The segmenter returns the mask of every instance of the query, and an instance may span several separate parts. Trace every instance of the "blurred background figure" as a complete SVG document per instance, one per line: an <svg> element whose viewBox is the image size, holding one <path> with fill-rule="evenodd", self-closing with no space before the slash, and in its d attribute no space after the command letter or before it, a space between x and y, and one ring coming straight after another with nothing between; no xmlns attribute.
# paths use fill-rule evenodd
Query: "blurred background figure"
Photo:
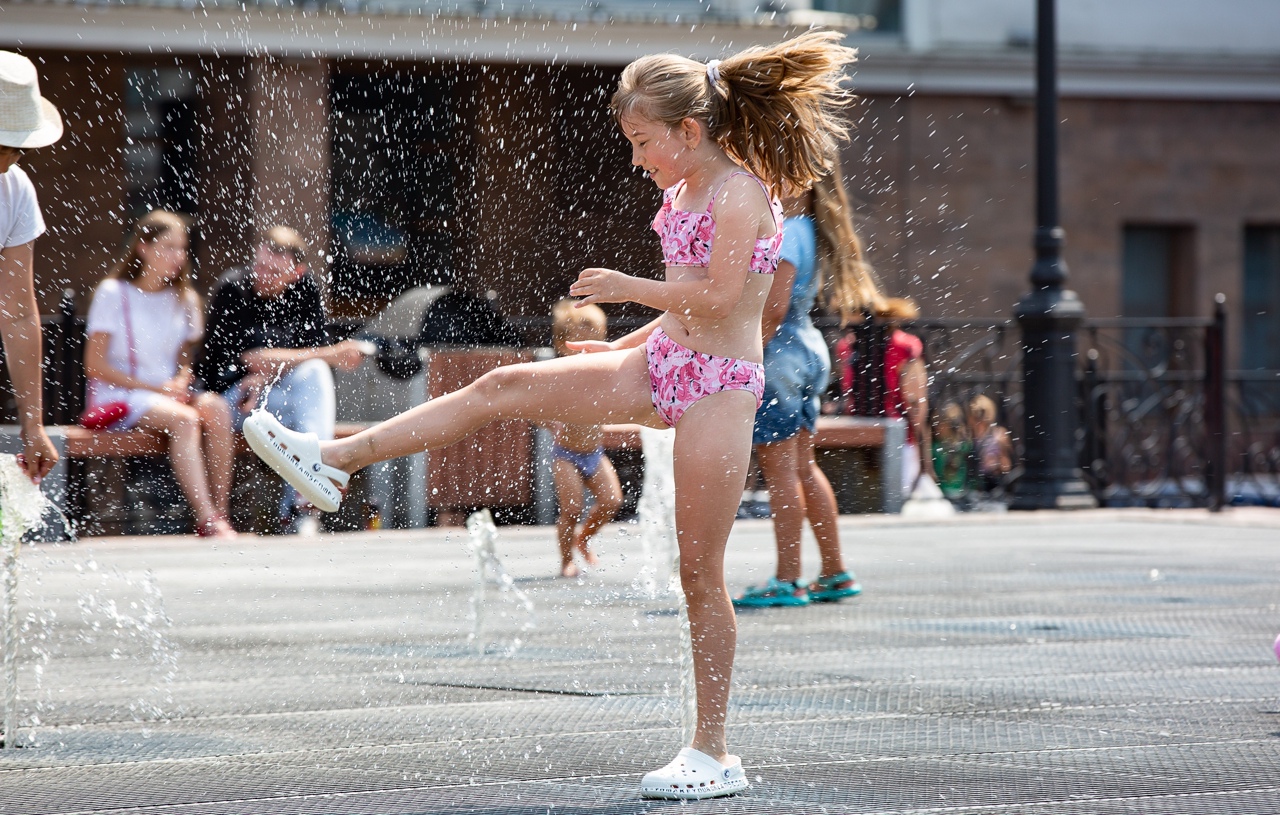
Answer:
<svg viewBox="0 0 1280 815"><path fill-rule="evenodd" d="M557 527L562 577L577 577L581 573L574 561L577 554L589 565L598 564L598 558L589 546L597 532L615 516L623 501L621 485L611 461L604 453L601 426L559 423L555 427L555 441L553 447L553 474L559 507ZM552 331L553 345L558 357L580 352L578 343L603 342L607 340L607 317L602 309L594 305L576 307L577 300L565 298L557 302L552 310ZM585 496L591 494L592 504L587 512Z"/></svg>
<svg viewBox="0 0 1280 815"><path fill-rule="evenodd" d="M881 300L873 275L863 257L838 162L833 162L832 171L801 197L785 201L784 236L778 269L766 302L763 319L765 390L753 431L754 453L769 490L778 560L775 575L762 585L749 587L733 602L740 607L802 606L812 601L835 601L861 593L861 585L844 564L837 529L838 508L831 484L815 460L814 433L832 366L824 338L809 318L820 291L827 291L827 306L846 321ZM817 579L806 585L801 579L801 534L807 518L818 545L822 565Z"/></svg>
<svg viewBox="0 0 1280 815"><path fill-rule="evenodd" d="M88 381L86 401L89 411L111 404L122 406L121 416L104 429L113 430L145 429L167 437L174 474L194 514L197 534L212 537L236 537L228 517L234 451L229 406L218 394L192 391L192 356L203 335L202 302L191 286L187 226L181 217L165 210L153 210L138 221L128 238L126 250L96 290L87 316L85 366Z"/></svg>
<svg viewBox="0 0 1280 815"><path fill-rule="evenodd" d="M970 466L973 447L963 407L954 402L946 402L938 413L933 436L933 458L936 478L944 496L953 501L961 500L970 488Z"/></svg>
<svg viewBox="0 0 1280 815"><path fill-rule="evenodd" d="M979 486L987 493L1003 494L1005 478L1012 470L1013 452L1012 443L1007 429L997 424L997 411L995 403L986 395L977 395L969 401L969 430L972 442Z"/></svg>
<svg viewBox="0 0 1280 815"><path fill-rule="evenodd" d="M321 439L333 439L336 420L335 388L331 367L351 371L366 357L360 341L331 342L319 284L310 271L307 246L295 229L279 225L269 228L258 243L251 266L233 269L220 276L212 295L205 353L197 372L210 389L222 394L231 407L234 428L239 429L246 415L256 407L266 406L290 429L316 434ZM319 514L288 487L281 508L281 530L312 535L320 530Z"/></svg>
<svg viewBox="0 0 1280 815"><path fill-rule="evenodd" d="M63 134L62 120L55 106L40 95L36 68L30 60L13 52L0 51L0 316L0 337L18 408L22 452L18 459L26 474L37 482L51 471L59 457L43 427L41 320L33 282L34 240L46 231L34 187L25 172L17 165L25 152L55 144Z"/></svg>

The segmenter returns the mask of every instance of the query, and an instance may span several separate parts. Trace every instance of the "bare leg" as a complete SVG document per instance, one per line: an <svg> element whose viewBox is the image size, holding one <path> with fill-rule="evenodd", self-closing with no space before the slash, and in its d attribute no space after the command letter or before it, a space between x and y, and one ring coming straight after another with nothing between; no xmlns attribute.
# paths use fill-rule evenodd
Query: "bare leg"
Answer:
<svg viewBox="0 0 1280 815"><path fill-rule="evenodd" d="M770 494L770 506L773 514L777 559L776 577L781 581L798 582L801 575L801 537L805 514L805 503L798 474L797 441L795 436L775 443L758 445L755 449L760 467Z"/></svg>
<svg viewBox="0 0 1280 815"><path fill-rule="evenodd" d="M622 503L622 490L616 471L607 457L602 457L598 469L586 483L595 500L593 505L577 537L575 546L588 564L595 565L599 560L589 547L589 542L602 527L613 519Z"/></svg>
<svg viewBox="0 0 1280 815"><path fill-rule="evenodd" d="M524 419L535 422L560 421L579 424L630 422L660 426L651 401L648 367L643 347L621 351L585 354L498 368L458 391L438 397L351 437L321 444L323 462L351 473L375 462L446 446L498 419Z"/></svg>
<svg viewBox="0 0 1280 815"><path fill-rule="evenodd" d="M736 648L736 620L724 576L724 552L749 468L755 401L746 391L727 391L701 399L689 408L678 424L675 442L676 525L680 556L680 576L687 603L691 632L697 701L697 726L692 747L721 761L726 759L725 723L733 661Z"/></svg>
<svg viewBox="0 0 1280 815"><path fill-rule="evenodd" d="M217 514L224 518L230 517L229 506L235 450L232 430L230 408L225 399L216 394L204 393L196 398L192 405L198 413L203 431L203 451L211 502Z"/></svg>
<svg viewBox="0 0 1280 815"><path fill-rule="evenodd" d="M568 461L558 459L553 462L553 475L559 506L559 515L557 519L557 533L561 562L561 577L578 577L579 571L574 562L574 550L577 537L577 525L581 518L584 504L583 495L585 486L577 469Z"/></svg>
<svg viewBox="0 0 1280 815"><path fill-rule="evenodd" d="M840 546L838 531L838 507L830 482L816 462L812 433L802 430L797 440L799 478L805 501L806 513L815 536L821 557L821 576L832 576L846 571Z"/></svg>
<svg viewBox="0 0 1280 815"><path fill-rule="evenodd" d="M214 523L218 518L209 496L201 445L200 418L194 408L166 399L147 411L136 425L140 429L163 433L170 438L169 452L175 477L195 514L198 525L205 526Z"/></svg>

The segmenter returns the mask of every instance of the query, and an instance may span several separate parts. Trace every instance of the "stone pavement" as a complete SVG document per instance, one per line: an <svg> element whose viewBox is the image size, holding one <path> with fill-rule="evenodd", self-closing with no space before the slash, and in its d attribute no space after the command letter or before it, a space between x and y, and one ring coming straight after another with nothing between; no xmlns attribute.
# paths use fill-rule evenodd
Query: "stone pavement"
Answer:
<svg viewBox="0 0 1280 815"><path fill-rule="evenodd" d="M964 517L946 524L849 517L841 525L847 552L867 590L844 604L742 614L729 735L754 784L742 797L702 803L644 802L635 794L640 774L667 761L679 745L677 618L671 596L651 600L633 583L640 561L637 540L612 528L601 545L606 566L579 583L552 579L556 548L548 528L503 528L498 551L537 611L531 631L524 610L491 592L485 653L468 641L474 572L461 530L367 533L310 540L250 539L230 545L184 538L103 539L23 550L21 681L24 747L0 752L0 812L8 813L597 813L1280 813L1280 669L1270 647L1280 627L1280 512L1237 510L1215 517L1193 511L1135 511ZM767 522L739 522L730 544L730 584L736 589L771 572L772 536Z"/></svg>

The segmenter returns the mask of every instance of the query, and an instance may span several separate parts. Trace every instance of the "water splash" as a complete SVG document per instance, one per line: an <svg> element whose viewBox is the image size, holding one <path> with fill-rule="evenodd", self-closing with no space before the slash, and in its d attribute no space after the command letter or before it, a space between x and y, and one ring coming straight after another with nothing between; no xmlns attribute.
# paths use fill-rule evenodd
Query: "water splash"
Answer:
<svg viewBox="0 0 1280 815"><path fill-rule="evenodd" d="M51 681L46 669L62 656L93 654L106 660L115 686L131 689L128 695L99 700L111 707L110 718L116 718L116 704L124 706L127 717L136 722L158 722L183 712L175 702L173 687L178 675L180 651L171 638L172 626L158 582L153 572L131 573L101 563L91 550L69 558L46 552L32 553L23 566L29 571L33 562L39 564L35 582L39 583L40 571L55 576L73 599L78 625L43 603L32 603L29 589L22 594L33 610L22 617L19 634L26 658L32 679L24 694L24 745L39 746L37 729L47 721L71 724L68 713L78 715L75 701L71 710L60 708L68 691L64 677Z"/></svg>
<svg viewBox="0 0 1280 815"><path fill-rule="evenodd" d="M674 577L678 574L678 548L675 530L674 470L673 465L674 431L641 427L640 432L644 462L642 491L637 508L639 532L642 551L642 566L636 585L648 599L654 599L675 589Z"/></svg>
<svg viewBox="0 0 1280 815"><path fill-rule="evenodd" d="M2 551L3 591L3 602L0 608L0 626L4 638L0 642L4 678L3 747L8 748L17 747L17 608L18 556L23 535L39 526L49 502L23 471L13 455L3 454L0 458L0 547Z"/></svg>
<svg viewBox="0 0 1280 815"><path fill-rule="evenodd" d="M679 585L679 552L675 520L674 431L640 428L644 462L644 477L638 511L644 564L638 582L651 599L673 591L677 594L680 637L679 653L681 721L684 743L691 743L696 731L697 708L690 626L685 595Z"/></svg>
<svg viewBox="0 0 1280 815"><path fill-rule="evenodd" d="M517 607L524 618L519 631L526 632L536 627L535 609L531 600L522 590L518 588L497 557L495 548L498 532L490 511L484 509L470 515L465 522L469 535L469 546L475 558L477 583L471 601L473 624L471 640L477 655L485 654L485 634L487 585L498 586L500 599ZM518 635L512 642L509 651L514 652L523 642Z"/></svg>

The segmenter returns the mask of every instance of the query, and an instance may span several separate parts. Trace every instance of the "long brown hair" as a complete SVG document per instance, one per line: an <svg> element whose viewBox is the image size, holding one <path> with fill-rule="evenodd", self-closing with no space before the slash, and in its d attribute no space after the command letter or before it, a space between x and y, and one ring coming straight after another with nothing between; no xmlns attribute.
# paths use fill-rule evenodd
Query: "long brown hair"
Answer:
<svg viewBox="0 0 1280 815"><path fill-rule="evenodd" d="M832 157L830 171L813 185L812 206L817 237L817 259L828 307L839 315L842 324L846 324L864 311L878 312L885 300L873 269L865 259L863 245L854 225L852 209L846 190L838 158Z"/></svg>
<svg viewBox="0 0 1280 815"><path fill-rule="evenodd" d="M838 142L847 137L849 126L841 112L854 98L844 86L848 66L856 60L856 51L838 44L843 35L833 31L810 31L775 45L754 47L725 58L717 65L718 79L714 81L707 65L681 56L666 54L642 57L626 67L610 103L615 120L633 113L674 128L688 117L705 123L712 138L729 156L765 181L779 195L807 188L824 175Z"/></svg>
<svg viewBox="0 0 1280 815"><path fill-rule="evenodd" d="M181 215L165 210L157 209L149 212L136 222L128 237L124 253L111 267L105 278L133 281L143 272L143 262L138 250L142 243L149 244L174 231L181 231L184 235L188 234L188 223ZM170 282L170 287L177 289L182 300L198 297L191 283L191 265L189 256L179 272Z"/></svg>

